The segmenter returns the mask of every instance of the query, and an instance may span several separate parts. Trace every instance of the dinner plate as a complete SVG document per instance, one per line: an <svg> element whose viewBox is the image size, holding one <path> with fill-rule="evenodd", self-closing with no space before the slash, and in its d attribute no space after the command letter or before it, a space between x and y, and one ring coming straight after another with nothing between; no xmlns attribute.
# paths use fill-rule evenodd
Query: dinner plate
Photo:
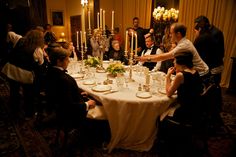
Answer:
<svg viewBox="0 0 236 157"><path fill-rule="evenodd" d="M70 75L74 78L83 78L84 76L84 74L78 73L74 73L76 74L72 74Z"/></svg>
<svg viewBox="0 0 236 157"><path fill-rule="evenodd" d="M107 85L99 85L92 87L92 90L98 92L103 92L111 90L111 86Z"/></svg>
<svg viewBox="0 0 236 157"><path fill-rule="evenodd" d="M95 81L93 80L87 80L83 81L83 84L86 85L91 85L95 84Z"/></svg>
<svg viewBox="0 0 236 157"><path fill-rule="evenodd" d="M149 92L137 92L136 95L137 97L145 99L148 98L152 97L151 93Z"/></svg>

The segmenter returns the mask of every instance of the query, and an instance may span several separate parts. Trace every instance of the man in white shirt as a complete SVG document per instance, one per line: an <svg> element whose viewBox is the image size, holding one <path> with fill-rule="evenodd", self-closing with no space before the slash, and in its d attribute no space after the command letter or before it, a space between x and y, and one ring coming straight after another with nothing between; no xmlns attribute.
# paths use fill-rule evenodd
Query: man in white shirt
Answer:
<svg viewBox="0 0 236 157"><path fill-rule="evenodd" d="M154 36L152 34L148 33L149 34L145 35L145 42L146 48L142 51L141 56L152 55L159 54L163 53L158 47L153 44L155 43ZM155 70L155 71L160 69L161 63L161 61L156 62L158 63L152 62L141 62L140 60L139 65L141 65L145 66L149 68L149 70Z"/></svg>
<svg viewBox="0 0 236 157"><path fill-rule="evenodd" d="M176 42L177 44L177 46L169 52L160 54L152 55L148 55L136 58L140 61L143 62L149 61L150 62L164 61L163 60L173 59L175 54L177 53L189 51L193 54L193 63L194 67L199 73L202 76L206 75L209 71L209 67L207 65L201 58L198 53L196 49L190 40L186 39L186 29L187 29L185 25L179 23L175 23L171 25L170 33L172 42Z"/></svg>

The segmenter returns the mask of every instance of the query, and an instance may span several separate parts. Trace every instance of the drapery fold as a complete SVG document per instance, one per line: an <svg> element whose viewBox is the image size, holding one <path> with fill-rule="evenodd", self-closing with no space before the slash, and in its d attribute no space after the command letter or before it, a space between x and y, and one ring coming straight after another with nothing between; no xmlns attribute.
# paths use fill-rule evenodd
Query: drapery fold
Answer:
<svg viewBox="0 0 236 157"><path fill-rule="evenodd" d="M188 38L192 41L194 41L194 34L193 30L194 26L194 20L197 16L202 15L207 16L210 22L210 23L214 25L219 28L223 32L224 36L225 48L224 65L224 69L222 74L221 85L223 87L228 87L230 79L231 72L232 66L232 62L231 58L232 56L236 56L236 37L235 39L236 33L236 10L235 12L236 1L234 0L227 0L229 1L221 0L213 0L215 1L209 0L180 0L179 9L179 22L184 23L187 27L187 38Z"/></svg>

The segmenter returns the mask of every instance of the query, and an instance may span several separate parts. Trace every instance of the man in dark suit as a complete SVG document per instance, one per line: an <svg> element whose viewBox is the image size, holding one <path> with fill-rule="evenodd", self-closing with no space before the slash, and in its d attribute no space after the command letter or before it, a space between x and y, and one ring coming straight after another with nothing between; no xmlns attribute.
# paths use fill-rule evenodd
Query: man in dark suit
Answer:
<svg viewBox="0 0 236 157"><path fill-rule="evenodd" d="M60 47L50 48L50 58L51 66L47 73L46 82L46 92L49 101L53 106L55 110L57 115L57 119L59 119L61 123L73 128L78 127L79 129L86 117L87 111L89 109L95 107L95 101L93 100L84 101L84 97L82 96L83 92L79 89L74 78L67 74L66 71L69 61L70 52Z"/></svg>

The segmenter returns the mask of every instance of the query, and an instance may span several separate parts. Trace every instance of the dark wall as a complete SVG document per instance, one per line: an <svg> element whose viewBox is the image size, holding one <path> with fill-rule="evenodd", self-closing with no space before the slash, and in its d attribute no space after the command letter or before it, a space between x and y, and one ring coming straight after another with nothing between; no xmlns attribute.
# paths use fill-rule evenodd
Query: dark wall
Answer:
<svg viewBox="0 0 236 157"><path fill-rule="evenodd" d="M6 27L8 23L12 24L13 28L13 31L24 36L27 31L37 26L44 26L47 22L46 4L46 0L0 0L0 43L1 41L0 48L0 61L5 55L6 47L4 43L5 43L6 37L7 32Z"/></svg>

